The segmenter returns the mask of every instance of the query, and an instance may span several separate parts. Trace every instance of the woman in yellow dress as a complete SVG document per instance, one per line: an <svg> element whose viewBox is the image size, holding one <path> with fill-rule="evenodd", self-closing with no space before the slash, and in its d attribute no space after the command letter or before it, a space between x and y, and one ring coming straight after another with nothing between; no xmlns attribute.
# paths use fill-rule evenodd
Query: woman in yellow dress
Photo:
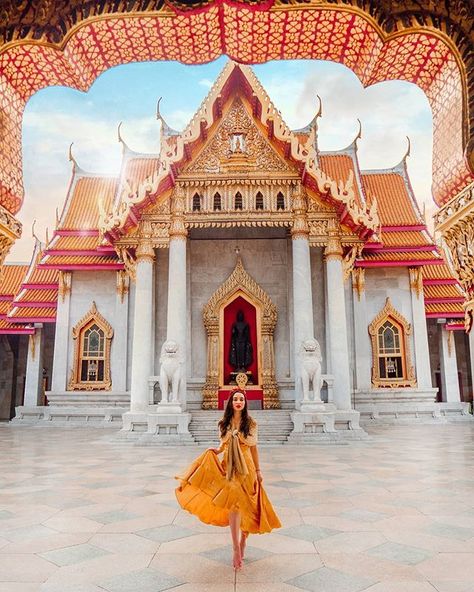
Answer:
<svg viewBox="0 0 474 592"><path fill-rule="evenodd" d="M282 526L263 488L257 445L257 422L248 415L247 398L243 389L235 389L230 395L222 418L219 422L220 440L220 448L210 448L193 461L187 469L175 477L181 482L176 491L176 497L181 507L196 516L204 523L219 526L230 526L233 546L233 566L235 570L241 569L248 535L265 533ZM223 452L224 456L221 462L217 456Z"/></svg>

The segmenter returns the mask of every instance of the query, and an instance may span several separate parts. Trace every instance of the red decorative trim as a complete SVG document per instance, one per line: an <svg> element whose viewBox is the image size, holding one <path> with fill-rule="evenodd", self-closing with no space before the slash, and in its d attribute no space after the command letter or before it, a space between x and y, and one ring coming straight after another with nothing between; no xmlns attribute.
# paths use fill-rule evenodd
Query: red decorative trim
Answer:
<svg viewBox="0 0 474 592"><path fill-rule="evenodd" d="M385 247L380 243L370 243L364 246L364 250L376 250L382 253L407 252L418 252L437 251L437 245L423 245L417 246L413 245L393 247Z"/></svg>
<svg viewBox="0 0 474 592"><path fill-rule="evenodd" d="M446 285L458 285L458 281L454 279L442 278L444 279L423 279L423 286L427 286Z"/></svg>
<svg viewBox="0 0 474 592"><path fill-rule="evenodd" d="M389 261L374 261L366 260L358 261L354 264L357 267L408 267L428 265L440 265L444 264L443 259L425 260L421 260L411 260Z"/></svg>
<svg viewBox="0 0 474 592"><path fill-rule="evenodd" d="M21 289L42 290L54 290L58 289L59 285L56 283L43 284L39 283L26 283L21 285Z"/></svg>
<svg viewBox="0 0 474 592"><path fill-rule="evenodd" d="M455 303L462 303L466 300L461 296L459 297L440 297L426 298L425 296L425 304L434 304Z"/></svg>
<svg viewBox="0 0 474 592"><path fill-rule="evenodd" d="M381 228L382 232L388 232L409 231L423 231L427 230L427 229L426 225L394 225L390 226L382 226Z"/></svg>
<svg viewBox="0 0 474 592"><path fill-rule="evenodd" d="M56 323L56 317L8 317L8 321L12 323Z"/></svg>
<svg viewBox="0 0 474 592"><path fill-rule="evenodd" d="M66 236L64 237L73 236L79 236L77 237L85 236L99 236L99 230L95 229L86 229L80 230L73 229L69 230L56 230L53 235L53 237L58 236Z"/></svg>
<svg viewBox="0 0 474 592"><path fill-rule="evenodd" d="M453 331L461 330L463 331L465 330L465 326L464 323L454 323L450 324L446 324L445 326L446 330Z"/></svg>
<svg viewBox="0 0 474 592"><path fill-rule="evenodd" d="M105 264L64 264L60 264L54 265L41 263L43 264L38 264L37 268L42 269L54 269L67 271L82 270L123 270L125 266L121 263Z"/></svg>
<svg viewBox="0 0 474 592"><path fill-rule="evenodd" d="M436 312L434 313L427 313L425 314L426 318L464 318L464 313L460 312L461 313L445 312Z"/></svg>
<svg viewBox="0 0 474 592"><path fill-rule="evenodd" d="M95 249L76 249L72 250L62 249L48 249L44 251L44 255L53 256L96 256L101 254Z"/></svg>
<svg viewBox="0 0 474 592"><path fill-rule="evenodd" d="M14 299L14 295L0 295L0 301L12 301Z"/></svg>
<svg viewBox="0 0 474 592"><path fill-rule="evenodd" d="M57 302L53 302L51 301L47 302L29 301L22 301L18 302L14 302L14 306L21 308L24 307L31 307L36 308L34 307L47 308L56 308L57 306Z"/></svg>
<svg viewBox="0 0 474 592"><path fill-rule="evenodd" d="M7 329L3 328L5 329L0 329L0 334L23 334L32 335L36 332L34 328L30 329L22 328L15 328Z"/></svg>

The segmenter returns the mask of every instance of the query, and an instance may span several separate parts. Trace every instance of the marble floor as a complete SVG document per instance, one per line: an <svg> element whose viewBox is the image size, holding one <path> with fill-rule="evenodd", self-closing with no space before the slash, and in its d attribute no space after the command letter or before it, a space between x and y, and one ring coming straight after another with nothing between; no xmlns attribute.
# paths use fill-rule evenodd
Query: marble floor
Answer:
<svg viewBox="0 0 474 592"><path fill-rule="evenodd" d="M98 429L15 427L0 424L0 592L159 592L167 589L182 592L298 592L474 592L474 426L470 424L424 425L370 429L371 440L343 445L261 447L260 454L266 489L284 526L270 535L251 536L244 568L236 576L230 566L231 549L228 529L206 526L178 508L173 492L176 483L172 476L202 451L197 447L138 446L116 439L115 433Z"/></svg>

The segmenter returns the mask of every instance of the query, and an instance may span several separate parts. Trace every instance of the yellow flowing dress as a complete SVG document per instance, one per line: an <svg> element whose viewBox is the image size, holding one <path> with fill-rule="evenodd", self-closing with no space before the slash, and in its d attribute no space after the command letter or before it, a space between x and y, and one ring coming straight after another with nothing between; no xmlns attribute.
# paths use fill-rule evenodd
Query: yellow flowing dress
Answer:
<svg viewBox="0 0 474 592"><path fill-rule="evenodd" d="M260 534L269 532L273 529L281 527L281 523L272 506L261 484L259 484L250 448L257 444L258 424L254 421L247 439L240 431L229 429L224 437L220 438L220 448L224 455L222 463L215 452L207 450L192 462L184 472L174 477L181 482L179 487L175 489L177 500L181 507L199 518L202 522L217 526L229 526L229 511L239 511L241 515L241 530L247 533Z"/></svg>

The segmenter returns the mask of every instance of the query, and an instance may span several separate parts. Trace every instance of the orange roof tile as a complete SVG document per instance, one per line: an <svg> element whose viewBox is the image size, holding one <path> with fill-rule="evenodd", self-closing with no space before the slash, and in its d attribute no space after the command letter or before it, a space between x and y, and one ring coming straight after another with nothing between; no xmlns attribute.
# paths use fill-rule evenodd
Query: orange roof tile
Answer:
<svg viewBox="0 0 474 592"><path fill-rule="evenodd" d="M129 183L132 187L139 183L140 183L157 171L160 163L159 158L131 158L127 161L122 178Z"/></svg>
<svg viewBox="0 0 474 592"><path fill-rule="evenodd" d="M5 301L0 300L0 315L7 314L9 309L10 309L11 304L11 300Z"/></svg>
<svg viewBox="0 0 474 592"><path fill-rule="evenodd" d="M99 236L58 236L49 244L48 249L67 250L89 249L92 250L97 248L100 239Z"/></svg>
<svg viewBox="0 0 474 592"><path fill-rule="evenodd" d="M16 324L0 318L0 332L5 333L24 332L22 333L30 334L34 333L35 330L31 328L29 329L24 328L21 324Z"/></svg>
<svg viewBox="0 0 474 592"><path fill-rule="evenodd" d="M56 309L54 308L25 307L23 308L13 308L10 312L8 316L11 322L15 322L15 318L47 318L54 319L56 316Z"/></svg>
<svg viewBox="0 0 474 592"><path fill-rule="evenodd" d="M329 177L336 181L347 181L351 170L354 177L354 188L356 197L356 201L359 206L361 205L361 198L357 180L357 168L352 157L346 154L321 154L319 157L319 166Z"/></svg>
<svg viewBox="0 0 474 592"><path fill-rule="evenodd" d="M370 251L366 252L365 251L363 256L364 260L385 261L401 261L408 260L406 261L427 260L441 260L442 258L433 251L420 251L398 252L391 252L377 251L375 252Z"/></svg>
<svg viewBox="0 0 474 592"><path fill-rule="evenodd" d="M66 265L80 265L113 264L119 263L117 256L109 253L103 256L99 255L82 256L66 255L62 256L56 255L46 257L42 260L41 265L59 265L57 266Z"/></svg>
<svg viewBox="0 0 474 592"><path fill-rule="evenodd" d="M425 306L426 313L464 313L464 311L462 303L448 303L436 304L426 303Z"/></svg>
<svg viewBox="0 0 474 592"><path fill-rule="evenodd" d="M456 285L452 284L453 285L428 285L424 286L424 294L425 298L446 298L461 297L463 296L460 290Z"/></svg>
<svg viewBox="0 0 474 592"><path fill-rule="evenodd" d="M382 225L392 226L401 225L414 225L424 223L415 210L404 180L400 174L392 172L387 173L362 173L362 183L369 201L374 197L377 199L378 211Z"/></svg>
<svg viewBox="0 0 474 592"><path fill-rule="evenodd" d="M405 231L383 232L383 228L379 238L385 247L406 246L412 246L429 245L434 243L421 231Z"/></svg>
<svg viewBox="0 0 474 592"><path fill-rule="evenodd" d="M448 265L444 264L445 265L427 265L423 266L423 279L455 279Z"/></svg>
<svg viewBox="0 0 474 592"><path fill-rule="evenodd" d="M25 275L29 267L28 265L15 265L5 264L2 268L0 279L0 295L14 295L16 294Z"/></svg>
<svg viewBox="0 0 474 592"><path fill-rule="evenodd" d="M76 178L73 188L73 193L69 198L65 208L66 210L64 220L61 219L60 226L61 229L94 229L98 227L99 219L99 199L102 198L105 210L108 211L111 207L117 184L117 179L110 177L81 177Z"/></svg>
<svg viewBox="0 0 474 592"><path fill-rule="evenodd" d="M58 290L31 289L27 289L21 297L15 299L13 305L17 302L54 302L57 300Z"/></svg>

